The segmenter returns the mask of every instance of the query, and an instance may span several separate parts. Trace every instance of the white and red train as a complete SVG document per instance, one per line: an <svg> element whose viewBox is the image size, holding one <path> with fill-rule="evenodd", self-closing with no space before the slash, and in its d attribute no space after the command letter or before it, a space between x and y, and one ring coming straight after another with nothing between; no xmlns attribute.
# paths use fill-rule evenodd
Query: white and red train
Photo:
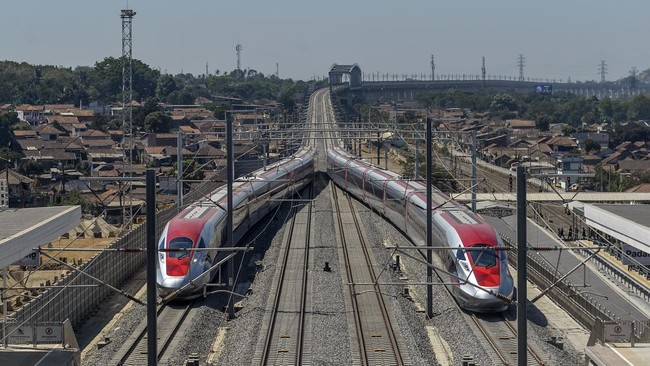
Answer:
<svg viewBox="0 0 650 366"><path fill-rule="evenodd" d="M462 307L468 310L479 312L496 312L505 310L513 294L514 284L508 269L506 250L492 250L488 248L502 248L504 244L494 228L477 215L458 203L448 201L448 196L434 188L434 201L441 205L433 211L433 246L447 246L453 248L440 253L450 275L450 280L456 284L452 289L452 293ZM341 187L380 213L406 234L416 243L426 237L426 185L416 181L405 181L397 173L381 169L353 156L334 146L327 151L327 167L330 178Z"/></svg>
<svg viewBox="0 0 650 366"><path fill-rule="evenodd" d="M293 194L299 190L311 180L313 174L315 153L312 148L302 147L295 155L268 166L265 170L260 169L233 183L233 205L234 209L233 222L235 243L239 240L247 230L280 203L281 199ZM218 248L226 245L227 189L225 185L211 193L209 197L196 202L184 209L167 223L158 242L158 249ZM207 272L224 254L218 255L213 251L196 251L182 250L178 251L159 251L157 278L159 295L163 297L175 292L178 297L191 297L198 293L211 279L217 270Z"/></svg>

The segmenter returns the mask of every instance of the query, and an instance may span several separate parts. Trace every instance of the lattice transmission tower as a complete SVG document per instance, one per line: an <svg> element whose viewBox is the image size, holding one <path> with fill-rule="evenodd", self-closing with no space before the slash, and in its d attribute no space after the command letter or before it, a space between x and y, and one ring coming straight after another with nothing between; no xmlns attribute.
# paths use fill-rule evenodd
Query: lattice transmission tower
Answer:
<svg viewBox="0 0 650 366"><path fill-rule="evenodd" d="M431 71L432 69L431 80L434 81L435 79L435 63L434 56L432 53L431 58Z"/></svg>
<svg viewBox="0 0 650 366"><path fill-rule="evenodd" d="M132 21L137 12L130 9L125 9L121 11L120 17L122 20L122 118L122 128L124 133L122 143L124 165L123 172L124 176L132 176L132 167L133 127L132 120L133 116L132 111L133 90L132 83L133 79L132 72ZM132 202L131 187L127 187L128 195L128 202L122 202L123 212L123 224L127 222L130 227L133 215L132 208Z"/></svg>
<svg viewBox="0 0 650 366"><path fill-rule="evenodd" d="M519 69L519 81L525 81L524 78L524 74L525 58L523 54L520 54L517 60L517 65Z"/></svg>
<svg viewBox="0 0 650 366"><path fill-rule="evenodd" d="M600 62L599 71L601 78L601 83L605 83L606 82L607 66L605 61L603 60Z"/></svg>

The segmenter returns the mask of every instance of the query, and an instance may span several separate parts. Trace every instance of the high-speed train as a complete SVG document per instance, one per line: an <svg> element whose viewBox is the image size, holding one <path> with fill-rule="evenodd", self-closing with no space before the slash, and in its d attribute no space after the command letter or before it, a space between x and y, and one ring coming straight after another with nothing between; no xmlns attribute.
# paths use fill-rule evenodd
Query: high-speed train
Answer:
<svg viewBox="0 0 650 366"><path fill-rule="evenodd" d="M311 147L303 147L292 156L238 179L233 185L233 222L235 243L239 240L247 230L280 203L280 199L293 194L310 182L313 173L315 152ZM216 248L225 246L227 238L226 231L227 211L227 186L214 191L205 199L196 202L184 209L167 223L158 242L158 249ZM178 251L159 251L157 277L158 293L162 297L172 294L180 298L188 298L196 295L213 276L217 270L207 271L220 259L226 256L225 252L218 255L216 251L199 251L182 250Z"/></svg>
<svg viewBox="0 0 650 366"><path fill-rule="evenodd" d="M506 251L488 249L504 247L503 242L492 226L487 223L478 215L457 203L449 202L449 197L435 188L433 202L441 205L433 210L433 244L453 248L440 253L440 257L445 263L451 282L455 283L451 292L463 308L477 312L497 312L505 310L513 294L514 284L508 269ZM416 181L405 181L396 173L378 168L365 161L351 155L336 146L327 150L327 167L330 178L338 185L379 212L405 233L415 242L426 237L426 185Z"/></svg>

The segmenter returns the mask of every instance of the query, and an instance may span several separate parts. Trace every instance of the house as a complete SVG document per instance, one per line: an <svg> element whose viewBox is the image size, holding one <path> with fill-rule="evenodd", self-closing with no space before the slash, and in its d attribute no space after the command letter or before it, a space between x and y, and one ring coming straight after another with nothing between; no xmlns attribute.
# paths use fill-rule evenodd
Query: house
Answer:
<svg viewBox="0 0 650 366"><path fill-rule="evenodd" d="M171 133L150 133L140 140L144 146L177 146L177 134Z"/></svg>
<svg viewBox="0 0 650 366"><path fill-rule="evenodd" d="M562 156L557 159L557 175L558 175L555 179L557 184L563 189L568 190L571 185L578 182L579 178L579 175L583 173L583 160L581 156Z"/></svg>
<svg viewBox="0 0 650 366"><path fill-rule="evenodd" d="M112 140L119 143L122 142L124 135L124 131L122 130L109 130L108 132Z"/></svg>
<svg viewBox="0 0 650 366"><path fill-rule="evenodd" d="M642 160L625 159L618 161L618 172L623 173L638 174L650 172L650 160Z"/></svg>
<svg viewBox="0 0 650 366"><path fill-rule="evenodd" d="M89 130L83 131L80 135L83 141L93 140L110 140L111 136L103 131L97 130L87 129Z"/></svg>
<svg viewBox="0 0 650 366"><path fill-rule="evenodd" d="M563 136L556 136L545 142L551 148L554 153L563 153L570 152L578 148L578 144L571 137Z"/></svg>
<svg viewBox="0 0 650 366"><path fill-rule="evenodd" d="M580 149L583 149L587 140L591 140L600 145L601 148L607 148L609 145L609 133L581 132L576 132L571 134L571 138L576 140Z"/></svg>
<svg viewBox="0 0 650 366"><path fill-rule="evenodd" d="M0 112L4 113L9 112L14 112L16 108L16 106L12 104L8 103L10 104L4 104L1 106L0 107Z"/></svg>
<svg viewBox="0 0 650 366"><path fill-rule="evenodd" d="M57 115L48 115L46 118L47 123L52 123L57 122L60 124L78 124L80 123L79 119L75 116Z"/></svg>
<svg viewBox="0 0 650 366"><path fill-rule="evenodd" d="M506 121L507 127L511 128L512 130L525 131L530 131L536 129L536 122L533 120L513 119L515 120L508 120Z"/></svg>
<svg viewBox="0 0 650 366"><path fill-rule="evenodd" d="M37 139L38 135L36 131L32 129L28 129L30 130L13 130L15 138L19 140L22 139Z"/></svg>
<svg viewBox="0 0 650 366"><path fill-rule="evenodd" d="M643 183L631 188L626 190L626 192L637 193L650 193L650 183Z"/></svg>
<svg viewBox="0 0 650 366"><path fill-rule="evenodd" d="M60 130L57 128L52 124L48 124L39 129L40 140L52 141L56 141L57 140L59 136L66 134L65 132Z"/></svg>
<svg viewBox="0 0 650 366"><path fill-rule="evenodd" d="M191 126L181 126L180 125L179 130L185 137L185 138L193 140L194 139L199 135L201 134L201 131Z"/></svg>
<svg viewBox="0 0 650 366"><path fill-rule="evenodd" d="M8 179L8 189L9 207L14 207L25 206L25 203L31 203L32 201L31 187L34 180L21 174L12 169L3 169L0 173L1 179Z"/></svg>

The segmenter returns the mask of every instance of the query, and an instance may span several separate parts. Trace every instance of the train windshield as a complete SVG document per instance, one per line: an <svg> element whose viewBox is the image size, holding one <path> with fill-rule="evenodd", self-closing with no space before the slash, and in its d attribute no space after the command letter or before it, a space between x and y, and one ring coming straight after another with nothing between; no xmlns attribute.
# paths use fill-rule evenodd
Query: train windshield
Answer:
<svg viewBox="0 0 650 366"><path fill-rule="evenodd" d="M476 244L471 248L467 250L471 256L474 266L480 267L491 268L497 264L497 256L495 250L488 250L482 248L491 248L491 246L486 244ZM471 249L475 247L477 249Z"/></svg>
<svg viewBox="0 0 650 366"><path fill-rule="evenodd" d="M193 242L189 238L182 237L178 238L175 238L170 241L168 248L171 249L175 249L190 248L193 246ZM169 256L173 258L181 259L186 257L190 255L190 251L172 251L168 252Z"/></svg>

